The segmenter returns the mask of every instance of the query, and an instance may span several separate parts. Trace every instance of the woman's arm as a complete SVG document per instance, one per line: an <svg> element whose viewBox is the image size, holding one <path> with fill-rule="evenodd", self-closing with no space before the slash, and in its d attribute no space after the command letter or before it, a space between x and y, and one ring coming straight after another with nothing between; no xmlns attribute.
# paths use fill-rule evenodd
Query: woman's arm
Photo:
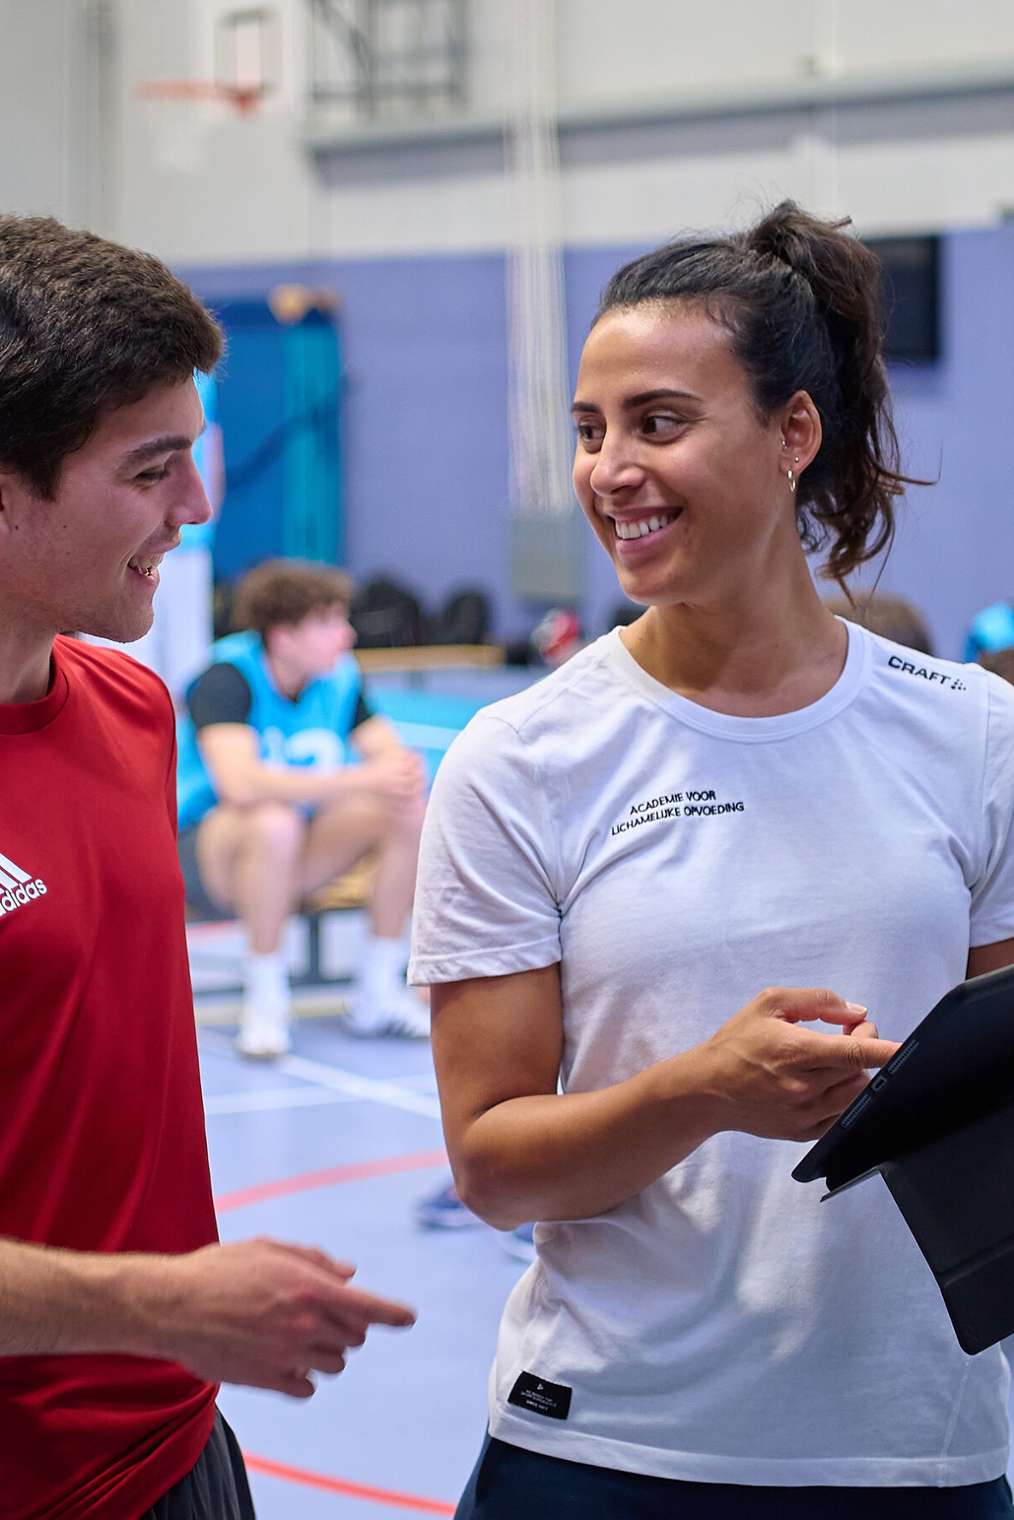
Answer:
<svg viewBox="0 0 1014 1520"><path fill-rule="evenodd" d="M970 948L967 967L967 976L970 978L1014 964L1014 938L991 944Z"/></svg>
<svg viewBox="0 0 1014 1520"><path fill-rule="evenodd" d="M562 1050L562 1016L558 965L527 972L437 985L432 987L433 1047L448 1147L458 1191L470 1208L496 1227L507 1229L525 1221L593 1217L621 1204L670 1170L713 1134L730 1128L778 1138L805 1140L818 1137L867 1083L866 1068L886 1064L899 1046L879 1039L862 1010L821 989L768 989L735 1014L706 1043L658 1063L624 1081L593 1092L559 1095L556 1089ZM799 1021L818 1018L841 1026L849 1033L830 1036L802 1028Z"/></svg>

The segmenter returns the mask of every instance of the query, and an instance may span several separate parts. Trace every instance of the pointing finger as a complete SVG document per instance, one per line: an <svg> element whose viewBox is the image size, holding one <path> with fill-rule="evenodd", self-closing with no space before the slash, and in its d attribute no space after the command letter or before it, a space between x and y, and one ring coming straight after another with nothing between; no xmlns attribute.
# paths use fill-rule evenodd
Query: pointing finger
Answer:
<svg viewBox="0 0 1014 1520"><path fill-rule="evenodd" d="M415 1323L415 1312L405 1306L356 1289L340 1287L331 1298L327 1306L330 1316L337 1321L346 1323L351 1319L363 1325L372 1324L383 1324L396 1327L409 1327Z"/></svg>

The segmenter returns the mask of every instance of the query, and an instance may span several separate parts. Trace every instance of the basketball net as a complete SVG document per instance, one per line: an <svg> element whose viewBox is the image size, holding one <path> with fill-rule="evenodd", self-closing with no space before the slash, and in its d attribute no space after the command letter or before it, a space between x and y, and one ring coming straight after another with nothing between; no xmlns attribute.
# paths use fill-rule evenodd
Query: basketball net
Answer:
<svg viewBox="0 0 1014 1520"><path fill-rule="evenodd" d="M570 475L571 438L566 417L567 373L555 52L556 7L543 0L512 0L507 12L508 111L505 126L505 158L511 198L511 234L507 262L510 496L512 514L517 518L567 519L573 511Z"/></svg>

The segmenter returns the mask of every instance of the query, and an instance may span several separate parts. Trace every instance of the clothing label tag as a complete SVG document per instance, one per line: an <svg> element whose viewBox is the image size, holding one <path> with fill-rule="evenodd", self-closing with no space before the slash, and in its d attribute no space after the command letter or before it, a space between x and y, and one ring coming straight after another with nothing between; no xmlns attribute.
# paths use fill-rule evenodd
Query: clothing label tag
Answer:
<svg viewBox="0 0 1014 1520"><path fill-rule="evenodd" d="M573 1390L566 1386L553 1383L524 1371L517 1379L508 1399L509 1403L553 1419L565 1420L568 1416Z"/></svg>

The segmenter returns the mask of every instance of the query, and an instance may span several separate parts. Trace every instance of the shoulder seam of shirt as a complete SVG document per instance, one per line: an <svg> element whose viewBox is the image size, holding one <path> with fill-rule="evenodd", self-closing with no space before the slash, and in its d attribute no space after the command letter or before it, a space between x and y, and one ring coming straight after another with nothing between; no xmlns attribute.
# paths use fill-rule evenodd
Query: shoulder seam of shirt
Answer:
<svg viewBox="0 0 1014 1520"><path fill-rule="evenodd" d="M552 845L551 878L550 884L554 901L559 913L563 876L560 832L552 827L552 811L550 807L550 797L545 772L529 741L513 723L497 714L480 712L476 717L502 723L524 749L525 758L531 766L538 784L537 792L540 800L540 810L543 814L543 840Z"/></svg>
<svg viewBox="0 0 1014 1520"><path fill-rule="evenodd" d="M599 670L607 660L609 652L607 648L601 651L578 670L571 673L571 678L553 685L551 689L540 694L540 699L525 712L519 723L500 713L484 709L475 714L475 719L487 719L499 721L511 728L522 742L528 743L521 729L546 707L572 691L588 673ZM525 697L526 691L515 693L515 697ZM514 698L509 697L502 700L510 703Z"/></svg>

